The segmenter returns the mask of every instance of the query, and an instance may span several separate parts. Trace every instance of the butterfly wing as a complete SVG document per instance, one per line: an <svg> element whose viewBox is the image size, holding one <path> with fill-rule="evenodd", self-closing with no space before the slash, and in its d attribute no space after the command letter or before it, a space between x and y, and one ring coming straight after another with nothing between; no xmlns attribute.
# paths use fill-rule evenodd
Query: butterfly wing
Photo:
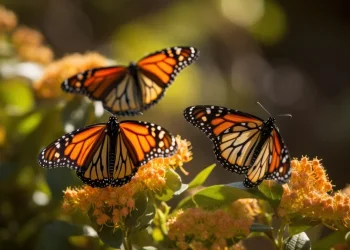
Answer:
<svg viewBox="0 0 350 250"><path fill-rule="evenodd" d="M119 186L130 180L131 178L136 172L139 167L145 164L154 158L169 157L176 153L177 149L177 145L175 139L168 131L161 127L151 123L136 121L123 121L119 123L120 131L116 141L114 166L111 175L111 186Z"/></svg>
<svg viewBox="0 0 350 250"><path fill-rule="evenodd" d="M94 68L78 74L67 79L61 85L62 89L67 92L83 94L94 100L102 101L104 108L112 113L116 115L136 115L142 108L142 101L140 95L134 76L129 72L129 68L122 66L113 66L111 67Z"/></svg>
<svg viewBox="0 0 350 250"><path fill-rule="evenodd" d="M92 186L96 186L103 187L109 185L108 177L108 157L109 137L105 130L107 125L103 124L95 124L82 129L79 129L63 136L42 150L38 158L39 164L44 168L67 167L74 169L79 177L86 183Z"/></svg>
<svg viewBox="0 0 350 250"><path fill-rule="evenodd" d="M102 101L104 108L113 114L122 116L127 115L135 115L147 109L157 102L163 97L165 90L172 82L181 70L196 60L199 55L199 51L192 47L174 47L156 52L145 57L138 62L136 66L132 64L128 67L121 66L117 66L97 68L90 69L69 78L64 81L61 86L64 91L74 93L79 93L85 95L94 100Z"/></svg>
<svg viewBox="0 0 350 250"><path fill-rule="evenodd" d="M164 95L166 90L171 84L179 73L186 67L196 61L199 56L199 51L193 47L174 47L158 51L147 56L140 60L137 64L138 71L137 74L139 83L141 90L143 109L147 109L159 101Z"/></svg>
<svg viewBox="0 0 350 250"><path fill-rule="evenodd" d="M139 167L145 164L154 158L169 157L176 153L177 149L177 145L174 137L166 130L160 126L150 123L138 121L123 121L119 123L119 134L116 136L115 147L111 147L110 157L114 156L114 158L109 161L110 165L109 174L109 185L116 186L121 186L130 181L137 171Z"/></svg>
<svg viewBox="0 0 350 250"><path fill-rule="evenodd" d="M265 179L271 179L276 181L280 183L284 183L288 181L290 177L291 173L290 164L290 156L287 148L283 141L283 140L276 128L274 128L271 134L268 138L264 143L254 163L248 171L246 177L244 181L244 185L248 187L253 187L258 185Z"/></svg>
<svg viewBox="0 0 350 250"><path fill-rule="evenodd" d="M211 139L214 144L214 151L217 158L224 167L230 171L240 174L246 173L249 169L254 152L261 138L261 126L263 125L263 121L259 118L249 114L227 108L214 106L195 106L187 108L184 112L185 119L201 130Z"/></svg>

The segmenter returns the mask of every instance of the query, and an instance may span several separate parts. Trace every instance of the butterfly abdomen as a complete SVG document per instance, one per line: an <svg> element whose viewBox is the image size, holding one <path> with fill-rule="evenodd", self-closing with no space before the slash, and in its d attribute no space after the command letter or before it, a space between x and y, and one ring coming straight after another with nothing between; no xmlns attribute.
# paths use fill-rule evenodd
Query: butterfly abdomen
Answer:
<svg viewBox="0 0 350 250"><path fill-rule="evenodd" d="M113 178L113 174L116 157L116 146L115 141L117 141L117 137L120 132L119 123L117 120L117 118L113 116L111 116L107 124L107 133L110 138L110 142L108 156L108 172L109 178Z"/></svg>
<svg viewBox="0 0 350 250"><path fill-rule="evenodd" d="M261 130L261 137L254 151L254 153L250 163L250 167L254 165L255 161L260 153L262 149L263 146L268 139L271 135L274 128L275 120L275 119L271 117L266 121L264 121Z"/></svg>

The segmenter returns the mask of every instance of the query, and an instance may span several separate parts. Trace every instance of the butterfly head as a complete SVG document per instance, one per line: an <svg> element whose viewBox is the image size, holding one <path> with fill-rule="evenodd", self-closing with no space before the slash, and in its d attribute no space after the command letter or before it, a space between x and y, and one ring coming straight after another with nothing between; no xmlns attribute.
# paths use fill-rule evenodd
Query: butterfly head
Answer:
<svg viewBox="0 0 350 250"><path fill-rule="evenodd" d="M273 117L269 117L268 120L265 121L265 124L269 125L273 127L274 123L275 125L276 119Z"/></svg>
<svg viewBox="0 0 350 250"><path fill-rule="evenodd" d="M110 116L109 120L107 124L107 128L111 133L112 134L116 134L118 131L119 123L116 117L114 116Z"/></svg>

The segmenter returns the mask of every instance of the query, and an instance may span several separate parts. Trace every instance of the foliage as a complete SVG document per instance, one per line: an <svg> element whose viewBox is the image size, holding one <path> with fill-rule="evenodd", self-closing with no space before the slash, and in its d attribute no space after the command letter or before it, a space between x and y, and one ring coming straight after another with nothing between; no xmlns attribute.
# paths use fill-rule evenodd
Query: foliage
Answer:
<svg viewBox="0 0 350 250"><path fill-rule="evenodd" d="M294 162L297 167L304 166L303 171L296 171L300 176L289 184L282 185L269 181L263 182L258 188L246 189L240 182L203 186L215 169L215 165L208 166L196 175L187 185L176 170L192 158L188 152L178 153L179 158L160 163L155 161L141 169L133 184L119 188L97 191L82 184L73 171L62 169L43 170L38 166L36 158L40 149L67 131L93 123L106 121L107 114L102 115L98 106L80 97L72 97L58 91L60 82L65 78L82 70L107 64L107 59L97 54L73 55L52 63L52 52L44 43L40 33L29 28L19 27L14 31L18 21L12 13L5 13L11 22L5 26L0 26L2 35L0 39L7 49L1 52L1 62L24 67L13 75L0 74L0 191L1 195L0 212L0 249L19 249L29 245L36 249L107 249L111 248L162 249L174 248L185 249L244 249L244 239L260 236L272 241L276 249L312 249L327 249L336 246L349 246L349 202L350 196L347 192L335 194L318 160L309 161L306 157ZM323 239L310 240L305 232L322 224L335 231ZM109 203L113 199L100 196L103 192L117 195L119 208ZM83 210L79 203L82 199L77 193L87 195L88 205ZM96 201L102 201L103 214L96 205ZM310 184L298 180L314 180L315 188ZM32 77L33 69L40 77ZM147 170L159 170L155 174Z"/></svg>

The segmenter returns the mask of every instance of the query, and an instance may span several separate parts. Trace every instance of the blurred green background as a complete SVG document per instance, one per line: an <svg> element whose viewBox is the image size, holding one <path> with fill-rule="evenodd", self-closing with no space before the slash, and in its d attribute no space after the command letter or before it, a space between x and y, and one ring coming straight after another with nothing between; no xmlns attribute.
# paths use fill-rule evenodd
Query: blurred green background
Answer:
<svg viewBox="0 0 350 250"><path fill-rule="evenodd" d="M224 106L254 114L265 119L269 116L255 103L259 100L272 114L291 113L293 118L278 118L278 125L292 157L308 156L321 158L330 178L339 190L349 182L349 169L347 165L350 137L350 72L348 68L350 64L350 2L346 0L327 1L249 0L193 0L189 1L163 0L144 1L140 0L97 0L34 0L28 1L4 0L2 4L16 13L20 23L41 31L57 59L69 53L95 51L122 64L136 61L148 53L171 46L182 45L194 46L202 52L199 60L181 73L159 103L141 116L122 119L134 119L154 122L192 142L194 159L184 167L191 175L182 177L185 183L202 169L215 161L211 143L202 133L184 120L182 112L188 105L209 104ZM80 184L73 171L66 169L42 170L36 160L40 149L62 134L67 121L80 127L97 121L107 121L107 115L97 119L93 117L92 104L76 98L66 107L58 107L51 103L39 103L32 94L30 79L0 76L0 249L44 249L40 244L41 233L53 219L61 216L59 208L62 197L62 190L67 186ZM217 184L242 180L243 176L227 173L223 168L217 168L207 184ZM68 242L64 248L91 249L91 244L74 245ZM78 108L83 110L85 116L75 121L73 111ZM1 68L8 62L2 59Z"/></svg>

